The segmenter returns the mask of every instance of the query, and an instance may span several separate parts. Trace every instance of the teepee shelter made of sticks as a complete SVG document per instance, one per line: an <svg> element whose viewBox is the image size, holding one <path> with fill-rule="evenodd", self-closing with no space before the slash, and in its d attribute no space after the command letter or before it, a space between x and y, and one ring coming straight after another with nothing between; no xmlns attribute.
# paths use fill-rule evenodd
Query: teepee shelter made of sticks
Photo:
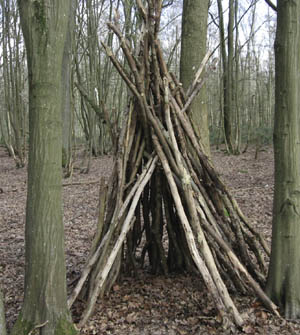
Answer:
<svg viewBox="0 0 300 335"><path fill-rule="evenodd" d="M165 62L158 37L162 0L149 0L146 9L140 0L136 0L136 4L142 21L141 31L137 46L134 51L116 24L108 23L108 27L117 36L127 64L122 65L107 46L103 44L107 54L129 88L131 95L127 114L118 141L113 172L108 184L101 182L101 189L99 225L87 263L68 302L70 307L80 294L87 296L87 304L80 322L80 327L88 320L94 308L97 298L110 289L121 270L135 272L137 268L143 267L146 258L153 273L168 273L174 271L196 271L202 278L213 299L225 325L242 327L243 320L229 293L229 289L245 294L250 291L257 295L267 308L278 314L277 308L269 299L261 288L265 283L266 269L265 259L269 254L268 247L261 236L249 223L241 212L237 204L214 169L210 161L203 152L200 141L189 118L189 106L201 88L205 79L203 74L209 55L205 57L190 88L185 93L174 75L169 72Z"/></svg>

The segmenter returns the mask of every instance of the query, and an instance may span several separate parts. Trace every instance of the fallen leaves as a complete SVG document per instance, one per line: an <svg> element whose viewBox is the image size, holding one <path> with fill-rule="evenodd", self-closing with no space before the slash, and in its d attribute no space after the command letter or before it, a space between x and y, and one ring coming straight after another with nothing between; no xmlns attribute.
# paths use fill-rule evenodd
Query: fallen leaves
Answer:
<svg viewBox="0 0 300 335"><path fill-rule="evenodd" d="M92 335L201 335L228 334L221 325L222 318L218 315L212 300L199 276L187 275L153 276L144 269L138 272L138 278L124 277L113 286L111 294L98 301L97 307L91 321L81 330L81 334ZM0 247L1 257L0 264L1 284L5 295L6 317L10 328L13 324L21 307L23 296L24 266L24 218L26 198L26 169L15 169L14 161L6 156L0 147L0 173L1 187L5 192L0 194ZM254 161L254 153L250 151L241 156L227 156L220 152L213 152L214 160L221 174L234 193L244 212L269 239L271 235L272 196L273 188L272 149L262 152L258 161ZM108 176L112 159L105 157L93 160L90 174L86 175L75 172L72 179L80 184L64 188L64 200L68 283L73 283L77 280L88 253L96 223L99 189L97 184L84 184L84 180L97 180L102 175ZM236 330L231 334L278 334L283 335L300 334L300 326L277 318L263 309L260 303L250 297L233 295L246 323L241 330ZM74 320L78 320L85 302L83 302L75 305L72 309Z"/></svg>

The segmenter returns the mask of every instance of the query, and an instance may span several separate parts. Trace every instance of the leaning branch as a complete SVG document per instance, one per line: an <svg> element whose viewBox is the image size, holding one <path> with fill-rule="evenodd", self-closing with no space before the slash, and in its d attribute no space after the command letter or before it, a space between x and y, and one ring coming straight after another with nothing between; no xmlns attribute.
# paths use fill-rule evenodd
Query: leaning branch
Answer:
<svg viewBox="0 0 300 335"><path fill-rule="evenodd" d="M271 0L265 0L265 1L273 10L277 12L277 6L274 5Z"/></svg>

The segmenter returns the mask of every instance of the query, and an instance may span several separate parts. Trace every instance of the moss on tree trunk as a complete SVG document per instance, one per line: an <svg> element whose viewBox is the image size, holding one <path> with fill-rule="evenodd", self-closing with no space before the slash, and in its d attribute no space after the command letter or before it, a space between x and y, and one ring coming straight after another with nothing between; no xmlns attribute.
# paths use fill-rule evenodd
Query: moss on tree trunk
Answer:
<svg viewBox="0 0 300 335"><path fill-rule="evenodd" d="M78 334L78 332L74 326L72 322L69 321L69 317L67 315L64 319L63 317L57 320L55 327L51 326L51 327L52 328L47 330L47 323L36 325L31 322L24 319L22 315L23 314L20 314L16 323L13 330L12 334L24 335L33 334L34 330L41 330L43 334L66 335L73 335Z"/></svg>

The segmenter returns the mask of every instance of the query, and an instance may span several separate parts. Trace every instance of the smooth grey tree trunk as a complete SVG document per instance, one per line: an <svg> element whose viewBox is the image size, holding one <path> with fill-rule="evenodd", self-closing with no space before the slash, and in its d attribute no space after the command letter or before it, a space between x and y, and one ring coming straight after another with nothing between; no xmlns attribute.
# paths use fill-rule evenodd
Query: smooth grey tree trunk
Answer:
<svg viewBox="0 0 300 335"><path fill-rule="evenodd" d="M275 46L275 69L276 73L275 82L275 119L274 140L275 162L275 188L273 208L273 219L272 250L266 291L270 297L281 309L284 316L289 319L300 319L300 313L300 184L300 79L299 75L300 57L300 0L287 1L283 0L278 0L278 16Z"/></svg>
<svg viewBox="0 0 300 335"><path fill-rule="evenodd" d="M180 80L183 85L185 91L192 82L197 71L206 53L207 27L209 0L184 0L183 3L182 28L181 50L180 65ZM192 104L190 113L194 128L197 134L200 138L205 151L207 155L210 155L210 146L208 121L207 98L205 85L194 100Z"/></svg>
<svg viewBox="0 0 300 335"><path fill-rule="evenodd" d="M62 144L62 69L64 48L67 32L70 4L70 0L19 0L20 15L22 28L27 52L27 58L29 81L29 145L28 184L25 235L25 285L24 300L21 312L11 334L18 335L32 333L37 328L40 335L54 335L76 334L67 305L66 278L64 247L64 231L62 217L62 156L61 152Z"/></svg>

